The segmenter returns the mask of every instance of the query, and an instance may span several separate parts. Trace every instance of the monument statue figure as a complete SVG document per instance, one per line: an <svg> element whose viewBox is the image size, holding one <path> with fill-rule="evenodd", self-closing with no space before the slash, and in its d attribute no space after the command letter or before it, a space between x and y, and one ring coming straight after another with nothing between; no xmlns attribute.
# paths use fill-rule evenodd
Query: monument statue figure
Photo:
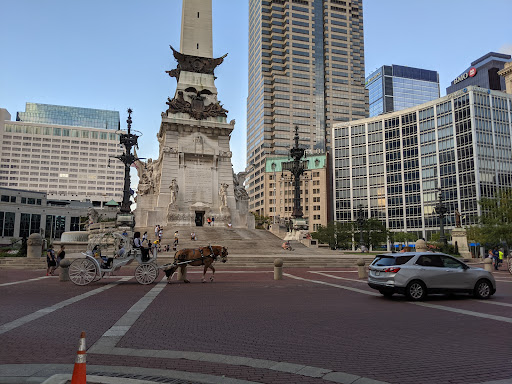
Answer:
<svg viewBox="0 0 512 384"><path fill-rule="evenodd" d="M227 207L227 190L228 184L224 183L222 183L219 190L220 202L221 207Z"/></svg>
<svg viewBox="0 0 512 384"><path fill-rule="evenodd" d="M455 220L456 228L461 228L461 216L460 212L456 209L455 212Z"/></svg>
<svg viewBox="0 0 512 384"><path fill-rule="evenodd" d="M179 191L179 188L176 179L173 179L170 186L169 186L171 193L170 205L174 205L175 204L177 200L177 196Z"/></svg>

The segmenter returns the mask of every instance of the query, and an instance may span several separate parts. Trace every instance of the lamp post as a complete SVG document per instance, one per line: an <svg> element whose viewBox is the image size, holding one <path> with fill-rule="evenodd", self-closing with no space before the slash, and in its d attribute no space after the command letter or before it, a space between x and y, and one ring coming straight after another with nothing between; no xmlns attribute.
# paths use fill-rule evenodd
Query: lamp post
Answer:
<svg viewBox="0 0 512 384"><path fill-rule="evenodd" d="M363 240L363 228L365 221L363 214L363 207L360 203L358 206L358 216L357 220L360 231L360 238L359 245L361 248L362 250Z"/></svg>
<svg viewBox="0 0 512 384"><path fill-rule="evenodd" d="M443 201L442 189L438 188L439 192L438 199L439 199L438 203L435 207L435 211L437 214L439 218L440 224L439 222L440 228L440 240L443 244L447 244L447 240L445 236L444 229L444 218L446 214L448 209L444 206Z"/></svg>
<svg viewBox="0 0 512 384"><path fill-rule="evenodd" d="M303 218L303 212L301 207L300 190L300 176L304 173L305 169L304 162L302 161L305 151L303 148L299 148L299 143L298 126L295 126L295 133L294 137L295 145L290 150L290 156L293 160L282 164L284 169L291 171L294 179L294 195L292 217L295 218Z"/></svg>
<svg viewBox="0 0 512 384"><path fill-rule="evenodd" d="M138 147L137 143L138 137L137 135L131 133L131 127L132 121L131 117L132 109L127 109L128 115L127 123L128 129L126 134L120 134L120 144L124 145L125 149L124 153L115 157L124 163L124 179L123 198L120 209L120 213L131 213L130 190L130 168L131 164L137 160L133 154L131 153L132 147L136 146Z"/></svg>
<svg viewBox="0 0 512 384"><path fill-rule="evenodd" d="M274 162L272 162L271 167L272 167L273 175L273 179L274 185L273 189L274 201L274 210L273 219L272 221L274 225L276 221L277 202L276 193L276 175L275 171L276 167L276 163Z"/></svg>

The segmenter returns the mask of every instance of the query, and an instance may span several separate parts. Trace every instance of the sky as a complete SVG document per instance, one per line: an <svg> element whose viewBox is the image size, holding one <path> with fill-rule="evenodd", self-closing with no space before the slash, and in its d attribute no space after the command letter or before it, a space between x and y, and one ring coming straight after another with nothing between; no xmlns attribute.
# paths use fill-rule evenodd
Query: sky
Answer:
<svg viewBox="0 0 512 384"><path fill-rule="evenodd" d="M179 50L182 0L45 0L0 0L0 108L8 109L14 121L17 111L24 111L26 102L72 106L120 111L122 128L126 128L127 109L132 108L133 129L140 132L138 156L148 158L157 158L158 142L156 138L167 98L175 95L176 82L164 72L177 67L169 45ZM397 64L439 71L441 96L450 82L470 66L471 62L491 51L512 54L512 0L363 0L366 75L383 65ZM248 0L213 0L213 34L214 56L229 55L215 71L219 100L229 112L227 120L237 120L231 137L232 162L236 172L244 171L246 159L246 111L248 60Z"/></svg>

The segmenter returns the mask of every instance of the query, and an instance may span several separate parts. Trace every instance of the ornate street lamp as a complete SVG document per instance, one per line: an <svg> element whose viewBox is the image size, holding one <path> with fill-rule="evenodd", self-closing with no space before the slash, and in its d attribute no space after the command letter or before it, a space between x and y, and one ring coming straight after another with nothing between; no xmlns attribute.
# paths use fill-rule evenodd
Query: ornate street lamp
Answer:
<svg viewBox="0 0 512 384"><path fill-rule="evenodd" d="M120 134L120 144L125 146L125 153L115 157L120 160L124 163L125 174L124 172L124 179L123 198L120 209L120 213L131 213L130 190L130 166L138 159L131 153L132 147L136 146L138 149L138 145L137 141L139 136L131 133L131 127L132 121L131 117L132 109L127 109L128 115L127 123L128 129L126 134Z"/></svg>
<svg viewBox="0 0 512 384"><path fill-rule="evenodd" d="M439 218L440 232L440 240L443 244L447 244L447 240L445 236L444 229L444 218L448 210L444 205L443 202L443 197L441 188L438 188L439 192L439 198L438 196L439 201L437 205L435 207L435 211Z"/></svg>
<svg viewBox="0 0 512 384"><path fill-rule="evenodd" d="M290 157L294 160L282 163L283 170L287 170L291 172L293 176L294 180L294 195L292 217L295 218L303 218L303 212L301 207L300 188L300 177L304 172L306 168L306 162L302 158L304 157L305 151L303 148L299 148L299 143L298 126L295 126L295 133L294 137L295 145L290 150Z"/></svg>

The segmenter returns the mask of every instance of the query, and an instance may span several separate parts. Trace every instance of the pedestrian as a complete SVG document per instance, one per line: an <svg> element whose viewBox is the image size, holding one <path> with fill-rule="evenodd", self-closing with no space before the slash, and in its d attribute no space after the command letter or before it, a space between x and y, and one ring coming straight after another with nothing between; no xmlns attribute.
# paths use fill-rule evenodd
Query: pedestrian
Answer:
<svg viewBox="0 0 512 384"><path fill-rule="evenodd" d="M215 220L213 216L212 215L211 221L213 227L214 225L214 220Z"/></svg>
<svg viewBox="0 0 512 384"><path fill-rule="evenodd" d="M163 235L163 229L160 228L159 231L158 235L158 239L160 242Z"/></svg>
<svg viewBox="0 0 512 384"><path fill-rule="evenodd" d="M56 262L56 266L54 269L54 270L58 268L60 265L61 259L62 261L65 257L65 246L61 244L60 249L57 254Z"/></svg>
<svg viewBox="0 0 512 384"><path fill-rule="evenodd" d="M178 241L178 232L177 230L174 234L174 239L173 250L177 251Z"/></svg>
<svg viewBox="0 0 512 384"><path fill-rule="evenodd" d="M498 269L499 267L503 262L504 258L504 254L503 249L499 249L498 256Z"/></svg>
<svg viewBox="0 0 512 384"><path fill-rule="evenodd" d="M191 238L191 240L195 240L194 241L196 240L196 236L195 232L191 232L191 236L190 234Z"/></svg>
<svg viewBox="0 0 512 384"><path fill-rule="evenodd" d="M159 230L160 230L159 225L156 225L155 228L154 233L155 231L155 238L159 237L158 236Z"/></svg>
<svg viewBox="0 0 512 384"><path fill-rule="evenodd" d="M207 219L208 226L211 226L211 219L209 216Z"/></svg>
<svg viewBox="0 0 512 384"><path fill-rule="evenodd" d="M55 253L53 249L53 245L49 245L46 256L47 256L47 271L46 275L53 275L53 271L54 271L56 266L56 262Z"/></svg>
<svg viewBox="0 0 512 384"><path fill-rule="evenodd" d="M144 242L148 240L147 231L145 232L144 233L142 237L142 242Z"/></svg>
<svg viewBox="0 0 512 384"><path fill-rule="evenodd" d="M495 247L493 251L493 255L494 265L495 270L499 270L499 252L497 247Z"/></svg>

